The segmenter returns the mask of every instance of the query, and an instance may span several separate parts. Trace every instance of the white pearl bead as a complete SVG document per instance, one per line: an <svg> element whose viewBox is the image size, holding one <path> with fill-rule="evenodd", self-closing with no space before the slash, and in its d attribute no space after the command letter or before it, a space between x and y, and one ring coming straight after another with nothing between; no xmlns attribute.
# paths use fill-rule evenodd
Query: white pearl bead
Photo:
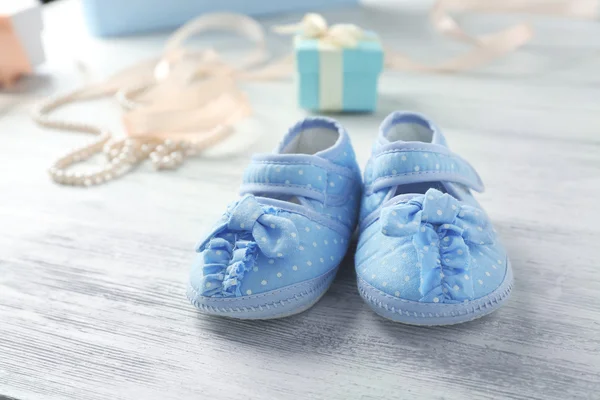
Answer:
<svg viewBox="0 0 600 400"><path fill-rule="evenodd" d="M183 156L181 152L179 151L174 151L171 156L173 160L177 160L175 161L180 162L183 160Z"/></svg>

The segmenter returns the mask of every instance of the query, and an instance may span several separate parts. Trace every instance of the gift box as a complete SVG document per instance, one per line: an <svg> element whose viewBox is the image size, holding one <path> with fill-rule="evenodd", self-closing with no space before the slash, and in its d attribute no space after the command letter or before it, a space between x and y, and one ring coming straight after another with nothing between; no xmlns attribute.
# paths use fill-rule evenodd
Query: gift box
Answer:
<svg viewBox="0 0 600 400"><path fill-rule="evenodd" d="M203 14L213 12L227 12L240 13L252 16L277 13L321 9L343 5L356 4L358 0L223 0L219 1L207 0L82 0L84 15L89 29L92 34L103 37L125 35L156 30L175 28L192 19Z"/></svg>
<svg viewBox="0 0 600 400"><path fill-rule="evenodd" d="M34 72L33 68L45 60L41 37L42 21L39 4L33 1L24 0L17 2L0 2L0 87L12 85L20 76Z"/></svg>
<svg viewBox="0 0 600 400"><path fill-rule="evenodd" d="M345 46L318 38L308 38L302 35L296 35L294 44L296 56L298 100L299 105L303 108L315 111L330 111L369 112L375 110L377 102L377 87L378 79L383 67L383 51L378 36L372 32L364 32L359 40L353 46Z"/></svg>

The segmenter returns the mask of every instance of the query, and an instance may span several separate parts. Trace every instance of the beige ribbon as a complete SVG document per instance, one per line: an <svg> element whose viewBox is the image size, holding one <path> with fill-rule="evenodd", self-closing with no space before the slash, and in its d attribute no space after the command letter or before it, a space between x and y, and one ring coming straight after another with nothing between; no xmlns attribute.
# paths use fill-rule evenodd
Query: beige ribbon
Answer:
<svg viewBox="0 0 600 400"><path fill-rule="evenodd" d="M258 22L246 16L227 13L214 13L197 18L176 31L167 42L163 56L154 69L154 81L144 89L125 90L120 93L121 97L126 100L134 93L143 92L137 97L143 102L135 105L123 117L128 135L137 137L145 135L172 139L185 138L191 131L197 135L221 125L232 125L240 119L250 115L251 109L250 103L245 94L241 92L236 82L243 80L278 77L265 70L254 69L269 57L266 45L264 30ZM224 30L238 34L254 43L254 48L235 65L224 61L216 50L210 49L195 53L185 50L184 42L192 36L210 30Z"/></svg>
<svg viewBox="0 0 600 400"><path fill-rule="evenodd" d="M476 68L489 63L514 51L531 40L533 36L533 29L529 23L520 23L502 31L487 35L477 36L471 35L462 29L452 14L465 12L480 13L519 13L558 16L569 18L594 19L598 17L600 4L599 0L495 0L491 1L481 0L439 0L430 11L430 20L435 29L445 36L475 46L470 51L435 65L427 65L414 61L409 57L398 52L386 49L386 65L393 69L426 72L456 72Z"/></svg>

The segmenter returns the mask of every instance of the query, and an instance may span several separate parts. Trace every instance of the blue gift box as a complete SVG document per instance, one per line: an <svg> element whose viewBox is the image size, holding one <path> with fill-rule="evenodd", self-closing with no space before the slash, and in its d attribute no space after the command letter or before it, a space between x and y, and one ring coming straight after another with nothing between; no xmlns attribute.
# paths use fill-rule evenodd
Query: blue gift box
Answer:
<svg viewBox="0 0 600 400"><path fill-rule="evenodd" d="M233 12L251 15L259 15L295 11L307 11L343 5L356 4L358 0L230 0L129 0L82 0L82 6L88 27L91 33L98 36L117 36L163 29L175 28L192 19L205 13L216 12Z"/></svg>
<svg viewBox="0 0 600 400"><path fill-rule="evenodd" d="M317 111L334 111L367 112L375 110L377 102L377 81L383 67L383 51L378 36L371 32L366 32L363 38L353 47L340 47L323 40L307 38L299 35L295 38L295 46L297 70L298 100L300 106L305 109Z"/></svg>

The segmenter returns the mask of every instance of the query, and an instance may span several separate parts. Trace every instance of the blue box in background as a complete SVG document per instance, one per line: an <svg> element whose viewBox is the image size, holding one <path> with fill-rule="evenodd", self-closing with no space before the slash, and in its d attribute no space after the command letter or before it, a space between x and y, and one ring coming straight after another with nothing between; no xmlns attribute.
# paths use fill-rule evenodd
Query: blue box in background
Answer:
<svg viewBox="0 0 600 400"><path fill-rule="evenodd" d="M89 31L94 35L103 37L125 35L179 27L184 23L204 13L217 12L232 12L250 15L260 15L296 11L312 11L342 5L356 4L359 0L195 0L81 0Z"/></svg>
<svg viewBox="0 0 600 400"><path fill-rule="evenodd" d="M295 38L295 46L297 69L298 102L301 108L316 111L370 112L375 110L377 102L377 94L378 78L383 68L383 51L378 36L372 32L366 32L364 38L359 41L355 47L338 47L321 40L305 38L300 35Z"/></svg>

